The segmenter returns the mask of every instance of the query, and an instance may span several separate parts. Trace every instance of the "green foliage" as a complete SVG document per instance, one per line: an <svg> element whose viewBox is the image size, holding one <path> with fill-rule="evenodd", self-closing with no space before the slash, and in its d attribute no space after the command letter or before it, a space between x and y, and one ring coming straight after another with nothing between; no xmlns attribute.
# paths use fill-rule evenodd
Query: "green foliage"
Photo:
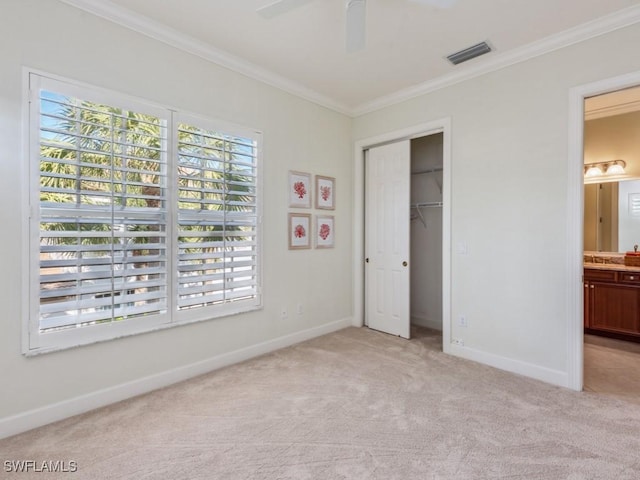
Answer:
<svg viewBox="0 0 640 480"><path fill-rule="evenodd" d="M161 124L159 119L148 115L126 111L113 107L47 94L42 100L41 140L40 145L40 172L41 202L90 206L103 206L110 205L126 207L160 207L161 187L160 183L161 155Z"/></svg>
<svg viewBox="0 0 640 480"><path fill-rule="evenodd" d="M40 182L40 201L43 206L72 208L81 207L103 210L132 208L155 209L164 207L164 175L163 142L165 128L160 118L43 91L41 103ZM253 183L254 168L252 164L253 146L243 139L231 138L182 123L178 129L179 156L177 170L180 209L187 211L236 212L251 212L255 194ZM201 251L200 243L224 242L223 232L243 231L244 227L214 220L205 224L183 225L181 243L193 245L189 252ZM109 222L83 222L79 220L48 218L40 226L45 231L105 232L112 228ZM43 243L74 244L105 244L116 240L106 236L86 234L78 237L43 236ZM126 226L128 231L159 231L159 225L140 223ZM156 240L147 236L136 236L130 240L137 244ZM220 236L207 237L202 233L220 231Z"/></svg>

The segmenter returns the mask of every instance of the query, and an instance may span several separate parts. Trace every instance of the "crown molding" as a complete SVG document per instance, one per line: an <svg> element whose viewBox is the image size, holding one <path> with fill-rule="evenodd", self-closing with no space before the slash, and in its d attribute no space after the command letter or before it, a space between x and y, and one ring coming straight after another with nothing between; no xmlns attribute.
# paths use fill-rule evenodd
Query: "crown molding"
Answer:
<svg viewBox="0 0 640 480"><path fill-rule="evenodd" d="M274 87L345 115L352 116L352 110L348 107L315 91L222 50L217 49L210 44L201 41L158 22L114 4L108 0L58 0L64 3L82 10L149 37L218 65Z"/></svg>
<svg viewBox="0 0 640 480"><path fill-rule="evenodd" d="M585 108L585 120L591 120L634 112L639 111L640 109L640 99L635 101L595 109L587 110Z"/></svg>
<svg viewBox="0 0 640 480"><path fill-rule="evenodd" d="M482 57L481 63L466 65L461 69L434 79L360 105L353 110L352 115L355 117L406 101L421 95L427 94L465 81L536 57L593 38L640 22L640 4L610 14L512 50Z"/></svg>
<svg viewBox="0 0 640 480"><path fill-rule="evenodd" d="M580 25L513 50L484 57L480 63L456 67L456 71L437 78L396 92L359 105L353 108L321 94L300 84L212 46L141 15L114 4L108 0L58 0L62 2L90 13L226 68L322 106L351 117L356 117L421 96L536 57L613 31L640 22L640 5L633 6Z"/></svg>

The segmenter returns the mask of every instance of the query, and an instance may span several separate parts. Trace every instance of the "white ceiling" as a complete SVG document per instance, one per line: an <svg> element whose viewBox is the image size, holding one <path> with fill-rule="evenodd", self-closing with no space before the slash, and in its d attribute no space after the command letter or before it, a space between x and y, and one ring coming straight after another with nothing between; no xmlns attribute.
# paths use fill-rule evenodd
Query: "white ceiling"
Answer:
<svg viewBox="0 0 640 480"><path fill-rule="evenodd" d="M452 8L440 9L405 0L367 0L367 35L365 50L346 54L344 32L345 0L315 0L272 19L264 19L255 10L275 0L62 0L226 66L342 112L354 115L457 81L602 33L640 21L640 0L458 0ZM454 67L443 57L482 41L488 41L494 52Z"/></svg>

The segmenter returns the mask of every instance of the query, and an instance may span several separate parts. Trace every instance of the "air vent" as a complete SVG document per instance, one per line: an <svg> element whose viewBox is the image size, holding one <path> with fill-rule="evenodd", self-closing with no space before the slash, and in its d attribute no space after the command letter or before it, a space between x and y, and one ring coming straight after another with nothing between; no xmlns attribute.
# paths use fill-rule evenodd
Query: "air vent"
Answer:
<svg viewBox="0 0 640 480"><path fill-rule="evenodd" d="M485 42L480 43L472 46L447 56L447 58L452 64L456 65L472 59L481 55L488 53L492 51L491 47Z"/></svg>

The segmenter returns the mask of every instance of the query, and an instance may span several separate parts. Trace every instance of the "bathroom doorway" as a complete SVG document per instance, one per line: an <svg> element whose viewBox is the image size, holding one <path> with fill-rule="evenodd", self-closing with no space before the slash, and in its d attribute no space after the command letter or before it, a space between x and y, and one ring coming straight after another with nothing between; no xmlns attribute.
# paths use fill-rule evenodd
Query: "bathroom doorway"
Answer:
<svg viewBox="0 0 640 480"><path fill-rule="evenodd" d="M633 250L634 245L640 241L640 118L640 87L633 86L584 98L583 147L584 164L583 273L584 328L583 349L583 390L635 400L640 397L640 258L635 266L625 253Z"/></svg>

